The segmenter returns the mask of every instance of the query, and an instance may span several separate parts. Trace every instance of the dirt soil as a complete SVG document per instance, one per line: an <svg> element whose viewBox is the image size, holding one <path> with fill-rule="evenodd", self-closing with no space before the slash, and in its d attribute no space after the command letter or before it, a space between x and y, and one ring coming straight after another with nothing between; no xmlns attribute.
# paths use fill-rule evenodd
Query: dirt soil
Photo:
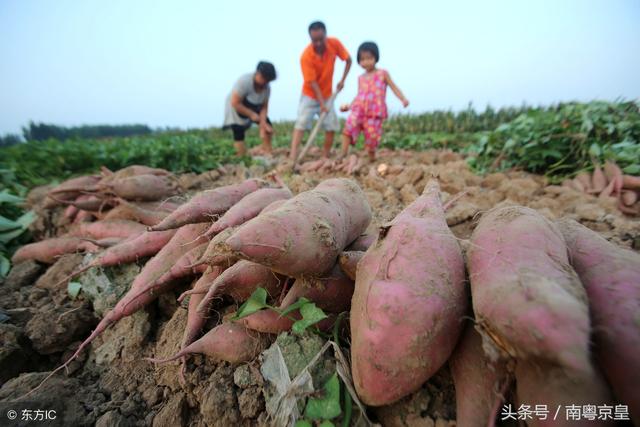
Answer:
<svg viewBox="0 0 640 427"><path fill-rule="evenodd" d="M179 348L186 319L186 305L177 304L176 297L190 285L186 282L176 287L173 293L161 296L151 307L119 322L105 332L64 371L58 373L24 400L59 409L57 421L62 425L135 426L243 426L266 425L265 395L269 392L260 371L260 359L238 366L197 356L188 358L185 381L181 382L180 365L176 362L157 367L142 358L170 356ZM552 220L566 216L577 220L619 245L640 251L640 221L625 216L616 209L615 200L601 199L548 183L545 178L517 171L479 176L473 173L460 155L447 151L392 151L383 149L374 163L361 156L352 176L363 187L374 213L373 230L391 219L418 196L432 175L440 178L444 201L461 192L467 192L447 212L447 221L463 247L473 231L478 214L500 205L519 204L534 208ZM33 262L25 262L15 267L0 286L0 408L4 411L17 399L37 386L49 372L68 358L95 326L105 308L115 302L112 293L90 298L82 293L72 300L65 285L56 286L57 282L81 263L83 255L64 255L50 268ZM369 418L386 426L455 426L455 393L447 366L414 394L393 405L369 411ZM191 192L228 184L252 176L262 176L276 165L266 159L263 166L231 165L199 175L185 174L180 177L181 184ZM62 219L62 209L47 210L42 207L44 188L31 192L30 201L40 217L33 227L38 239L63 233L68 226ZM292 174L280 163L277 169L294 193L311 189L325 178L348 175L344 172L332 172L328 166L318 171ZM132 265L105 270L105 275L124 287L140 266ZM293 346L286 351L304 355L302 343L281 339ZM284 152L279 152L276 159L283 159ZM208 323L215 326L217 316Z"/></svg>

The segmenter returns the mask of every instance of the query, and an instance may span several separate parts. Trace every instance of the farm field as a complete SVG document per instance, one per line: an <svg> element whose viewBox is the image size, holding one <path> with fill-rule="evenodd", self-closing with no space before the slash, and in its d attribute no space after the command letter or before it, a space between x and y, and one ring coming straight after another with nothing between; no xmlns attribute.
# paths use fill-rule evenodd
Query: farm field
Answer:
<svg viewBox="0 0 640 427"><path fill-rule="evenodd" d="M91 188L104 202L97 208L72 210L63 203L54 203L46 195L65 179L101 172L101 166L115 172L135 164L167 170L155 173L172 186L162 197L147 201L149 210L166 215L200 192L263 178L273 186L284 184L297 196L337 177L352 180L361 190L363 203L370 207L370 218L357 234L367 233L382 242L395 225L391 221L419 198L432 179L438 180L439 198L445 206L442 226L451 230L448 242L459 248L464 292L462 299L464 325L450 328L453 344L459 343L462 326L470 329L477 298L469 292L474 233L487 212L519 206L529 208L543 225L566 218L577 221L625 252L631 261L640 259L640 107L635 102L594 102L586 104L572 103L552 107L433 113L417 116L398 116L387 121L384 139L376 160L371 162L361 150L341 162L319 160L320 149L312 148L297 172L286 158L291 123L277 123L274 157L234 158L231 136L218 129L162 132L130 137L33 141L1 148L0 214L3 222L0 231L0 335L4 344L0 356L0 402L13 401L37 387L49 372L66 361L153 260L154 252L117 265L93 268L70 280L63 280L105 249L87 246L71 250L46 262L29 259L12 264L11 260L27 243L47 241L101 220L126 203L103 196L116 187ZM452 375L452 348L425 381L390 404L366 404L376 399L348 392L354 385L351 375L354 315L346 308L310 296L299 305L292 332L252 332L250 351L234 362L197 354L158 366L145 358L169 358L181 349L194 294L180 303L176 300L203 275L203 271L190 270L156 292L145 307L111 325L63 369L25 399L59 406L65 425L262 425L296 416L299 425L365 425L370 421L387 426L454 426L461 410ZM264 293L266 278L243 296L216 294L203 322L203 333L234 320L245 326L258 309L269 311L283 302L294 281L285 277L303 277L315 266L308 265L301 274L287 274L290 262L278 268L270 257L267 263L282 281ZM605 372L606 381L589 379L589 389L605 391L558 404L620 404L623 400ZM513 342L503 342L487 327L484 338L491 336L513 369L514 362L529 363L541 356L513 350ZM520 392L513 379L497 381L504 389L504 403L517 407ZM574 367L554 359L539 364L566 373ZM628 283L638 297L638 263ZM506 234L501 239L525 247L527 242ZM416 249L415 260L431 255L428 249ZM249 132L248 145L258 145L257 133ZM207 217L201 226L194 239L213 222ZM587 362L604 369L589 353ZM196 245L193 238L180 242L181 246ZM357 269L355 287L364 286ZM421 310L417 301L406 313ZM282 398L287 387L294 399ZM490 387L492 405L498 394ZM323 331L326 318L334 322ZM587 339L591 331L587 313ZM506 420L497 425L517 425ZM178 260L166 261L166 269Z"/></svg>

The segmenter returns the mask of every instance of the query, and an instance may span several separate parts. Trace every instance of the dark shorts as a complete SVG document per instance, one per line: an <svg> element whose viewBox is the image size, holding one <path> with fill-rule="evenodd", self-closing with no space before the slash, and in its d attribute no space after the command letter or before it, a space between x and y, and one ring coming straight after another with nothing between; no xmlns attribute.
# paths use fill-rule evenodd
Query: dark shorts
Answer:
<svg viewBox="0 0 640 427"><path fill-rule="evenodd" d="M244 125L231 124L233 125L224 126L224 130L230 128L233 133L233 137L234 141L244 141L245 137L245 132L251 127L252 123L251 121ZM262 105L253 104L244 99L243 101L243 105L253 111L259 114L262 108ZM239 117L247 119L248 117L244 115L239 113ZM267 123L271 125L271 120L267 117Z"/></svg>

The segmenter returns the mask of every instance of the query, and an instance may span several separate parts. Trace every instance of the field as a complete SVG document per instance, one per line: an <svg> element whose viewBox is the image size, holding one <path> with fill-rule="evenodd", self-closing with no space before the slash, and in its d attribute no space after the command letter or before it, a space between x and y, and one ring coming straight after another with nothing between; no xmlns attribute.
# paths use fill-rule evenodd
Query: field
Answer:
<svg viewBox="0 0 640 427"><path fill-rule="evenodd" d="M217 129L164 132L141 136L79 140L34 141L1 148L0 225L0 278L0 335L4 344L0 354L0 402L15 400L39 384L46 374L67 359L95 326L99 318L121 297L147 261L92 269L69 284L59 281L80 266L88 255L67 253L50 266L28 260L10 270L9 258L25 243L62 235L72 227L61 206L46 207L46 192L66 178L98 172L102 165L114 171L135 164L167 169L175 174L182 193L179 202L198 192L277 172L294 194L305 192L331 177L350 177L362 188L373 213L368 231L376 233L420 195L431 176L439 179L443 202L461 196L446 212L446 222L465 253L479 217L492 208L514 205L529 206L548 219L573 218L619 246L640 253L640 222L637 212L640 202L621 208L620 198L592 194L577 185L579 173L591 177L596 167L614 162L625 175L640 175L640 107L634 102L584 104L571 103L545 108L526 107L498 110L429 113L419 116L395 116L387 122L383 144L374 163L359 149L350 168L317 162L319 149L312 149L300 173L293 172L286 159L291 123L276 124L275 158L234 158L230 134ZM274 351L266 352L246 363L234 364L199 355L189 357L184 382L177 363L155 366L143 357L168 357L178 351L187 319L186 305L176 302L177 296L191 287L192 277L182 279L146 308L112 326L73 362L47 382L28 399L59 408L67 425L267 425L268 417L278 413L269 403L276 392L265 367ZM333 379L340 366L349 371L348 363L328 349L310 366L311 389L292 390L303 418L296 426L365 425L358 402L346 397L345 378ZM455 390L447 363L418 390L391 405L367 409L368 418L385 426L456 426ZM330 340L338 344L348 360L350 342L345 312L332 332L319 332L311 320L302 333L263 334L262 349L279 347L288 375L278 377L287 386ZM217 301L204 329L210 329L236 311L247 312L247 306L226 297ZM258 145L257 131L249 132L248 145ZM249 301L256 306L264 303L255 292Z"/></svg>

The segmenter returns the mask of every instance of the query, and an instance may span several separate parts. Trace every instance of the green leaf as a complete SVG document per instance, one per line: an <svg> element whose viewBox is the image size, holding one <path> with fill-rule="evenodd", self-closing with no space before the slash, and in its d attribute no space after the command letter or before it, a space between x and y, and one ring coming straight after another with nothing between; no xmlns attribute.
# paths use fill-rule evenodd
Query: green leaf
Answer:
<svg viewBox="0 0 640 427"><path fill-rule="evenodd" d="M2 254L0 254L0 277L5 277L8 273L11 267L10 261Z"/></svg>
<svg viewBox="0 0 640 427"><path fill-rule="evenodd" d="M9 193L8 190L3 190L0 194L0 203L4 203L19 204L24 202L24 199Z"/></svg>
<svg viewBox="0 0 640 427"><path fill-rule="evenodd" d="M632 175L640 175L640 165L636 164L634 164L623 168L622 169L624 173Z"/></svg>
<svg viewBox="0 0 640 427"><path fill-rule="evenodd" d="M35 220L36 219L36 215L34 211L28 211L19 217L19 218L15 221L21 225L22 225L23 229L27 229Z"/></svg>
<svg viewBox="0 0 640 427"><path fill-rule="evenodd" d="M323 397L319 398L309 398L305 410L305 417L315 420L324 419L326 420L334 418L341 414L340 399L340 383L336 372L323 386Z"/></svg>
<svg viewBox="0 0 640 427"><path fill-rule="evenodd" d="M310 302L311 301L304 297L300 297L295 303L285 308L285 309L279 312L283 316L287 315L287 314L300 308L304 305L310 303Z"/></svg>
<svg viewBox="0 0 640 427"><path fill-rule="evenodd" d="M312 426L311 422L305 419L300 419L298 420L297 420L294 427L312 427Z"/></svg>
<svg viewBox="0 0 640 427"><path fill-rule="evenodd" d="M67 291L69 295L72 300L75 300L79 294L82 288L82 287L81 283L73 281L69 282L67 287Z"/></svg>
<svg viewBox="0 0 640 427"><path fill-rule="evenodd" d="M313 325L328 317L322 310L313 303L309 303L304 305L300 309L300 314L302 315L302 319L295 322L292 326L292 331L297 334L302 334L309 326Z"/></svg>
<svg viewBox="0 0 640 427"><path fill-rule="evenodd" d="M332 422L328 420L323 420L319 425L319 427L335 427L335 424Z"/></svg>
<svg viewBox="0 0 640 427"><path fill-rule="evenodd" d="M7 244L14 239L25 233L25 229L20 228L13 230L0 233L0 243L5 244Z"/></svg>
<svg viewBox="0 0 640 427"><path fill-rule="evenodd" d="M596 143L592 143L589 149L589 154L594 157L600 157L602 153L601 147Z"/></svg>
<svg viewBox="0 0 640 427"><path fill-rule="evenodd" d="M238 320L249 315L269 306L266 304L267 296L267 292L264 288L258 287L253 293L247 301L241 305L236 314L233 320Z"/></svg>
<svg viewBox="0 0 640 427"><path fill-rule="evenodd" d="M0 231L6 231L13 230L17 228L22 228L21 224L17 222L0 215Z"/></svg>

